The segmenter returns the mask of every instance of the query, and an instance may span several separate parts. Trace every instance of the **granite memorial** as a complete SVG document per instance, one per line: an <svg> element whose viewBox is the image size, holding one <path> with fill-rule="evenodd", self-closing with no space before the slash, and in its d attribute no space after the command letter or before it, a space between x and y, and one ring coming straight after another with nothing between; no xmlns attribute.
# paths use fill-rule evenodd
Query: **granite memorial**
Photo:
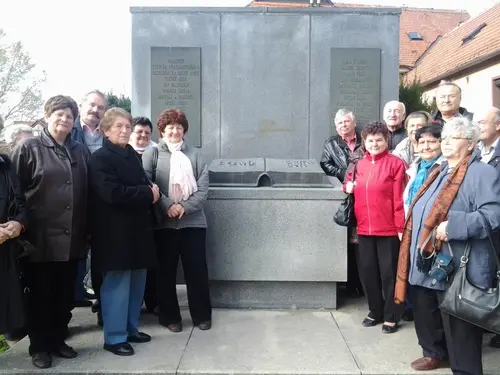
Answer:
<svg viewBox="0 0 500 375"><path fill-rule="evenodd" d="M210 166L210 186L206 211L209 219L208 238L208 258L214 306L267 307L336 307L336 283L346 279L346 232L333 223L332 217L344 195L340 189L329 184L318 164L324 142L332 133L332 114L340 107L353 108L361 125L380 119L383 103L398 98L399 70L399 9L387 8L141 8L132 8L132 111L134 115L149 115L155 123L158 112L169 107L178 107L186 111L190 126L187 141L202 148Z"/></svg>

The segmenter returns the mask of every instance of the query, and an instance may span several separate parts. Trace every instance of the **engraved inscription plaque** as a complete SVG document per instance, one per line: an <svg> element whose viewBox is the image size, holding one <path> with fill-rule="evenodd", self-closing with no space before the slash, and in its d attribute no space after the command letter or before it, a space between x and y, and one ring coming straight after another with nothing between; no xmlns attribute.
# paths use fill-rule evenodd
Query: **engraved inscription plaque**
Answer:
<svg viewBox="0 0 500 375"><path fill-rule="evenodd" d="M201 147L201 48L195 47L151 47L151 120L155 124L158 116L164 109L175 108L182 110L186 115L189 124L189 128L186 138L190 145Z"/></svg>
<svg viewBox="0 0 500 375"><path fill-rule="evenodd" d="M263 158L249 158L245 159L217 159L212 162L209 167L209 176L210 186L253 187L257 186L259 177L265 172L265 163Z"/></svg>
<svg viewBox="0 0 500 375"><path fill-rule="evenodd" d="M303 160L297 159L278 159L266 158L266 172L271 179L273 187L298 187L302 188L306 187L325 188L331 188L332 186L328 178L324 173L317 161L313 159L307 159Z"/></svg>
<svg viewBox="0 0 500 375"><path fill-rule="evenodd" d="M331 48L331 76L330 98L332 118L333 124L333 117L338 109L344 108L353 110L356 117L358 128L362 128L368 123L380 120L380 86L381 64L381 53L380 49L372 48Z"/></svg>

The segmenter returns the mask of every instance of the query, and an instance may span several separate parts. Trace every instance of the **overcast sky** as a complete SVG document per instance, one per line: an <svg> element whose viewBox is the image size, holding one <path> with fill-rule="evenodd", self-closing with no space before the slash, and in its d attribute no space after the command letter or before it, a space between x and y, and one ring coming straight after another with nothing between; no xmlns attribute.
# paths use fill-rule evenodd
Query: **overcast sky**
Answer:
<svg viewBox="0 0 500 375"><path fill-rule="evenodd" d="M44 98L60 93L70 95L78 100L86 92L96 88L106 91L112 90L118 94L130 95L131 67L130 59L131 21L129 6L246 6L250 0L85 0L0 0L0 25L12 40L21 40L37 65L37 68L47 70L48 81L44 88ZM391 0L361 0L356 3L402 6L435 7L451 9L465 9L474 16L494 5L498 1L490 0L407 0L403 2Z"/></svg>

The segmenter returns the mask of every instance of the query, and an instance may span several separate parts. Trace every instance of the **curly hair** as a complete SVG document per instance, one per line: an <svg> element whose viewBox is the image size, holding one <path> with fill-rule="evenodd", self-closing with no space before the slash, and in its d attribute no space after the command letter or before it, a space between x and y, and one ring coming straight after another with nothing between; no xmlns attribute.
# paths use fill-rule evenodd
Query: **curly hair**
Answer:
<svg viewBox="0 0 500 375"><path fill-rule="evenodd" d="M366 141L367 136L371 135L380 134L387 140L389 135L389 131L387 127L384 123L378 122L373 122L367 125L366 125L361 134L364 141L365 139Z"/></svg>
<svg viewBox="0 0 500 375"><path fill-rule="evenodd" d="M185 134L187 133L189 126L188 121L184 112L178 109L169 109L162 112L159 116L157 122L157 128L160 134L164 134L163 133L165 129L168 125L178 124L182 126Z"/></svg>

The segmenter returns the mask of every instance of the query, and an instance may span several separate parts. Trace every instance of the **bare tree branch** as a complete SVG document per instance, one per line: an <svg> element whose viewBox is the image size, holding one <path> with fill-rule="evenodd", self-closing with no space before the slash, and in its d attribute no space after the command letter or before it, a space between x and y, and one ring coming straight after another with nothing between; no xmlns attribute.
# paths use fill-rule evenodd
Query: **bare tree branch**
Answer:
<svg viewBox="0 0 500 375"><path fill-rule="evenodd" d="M34 62L32 63L30 55L25 51L21 42L9 43L5 41L6 34L0 28L0 116L2 116L4 121L14 120L12 119L29 120L34 119L42 108L43 102L41 94L41 85L46 81L46 72L36 75Z"/></svg>

